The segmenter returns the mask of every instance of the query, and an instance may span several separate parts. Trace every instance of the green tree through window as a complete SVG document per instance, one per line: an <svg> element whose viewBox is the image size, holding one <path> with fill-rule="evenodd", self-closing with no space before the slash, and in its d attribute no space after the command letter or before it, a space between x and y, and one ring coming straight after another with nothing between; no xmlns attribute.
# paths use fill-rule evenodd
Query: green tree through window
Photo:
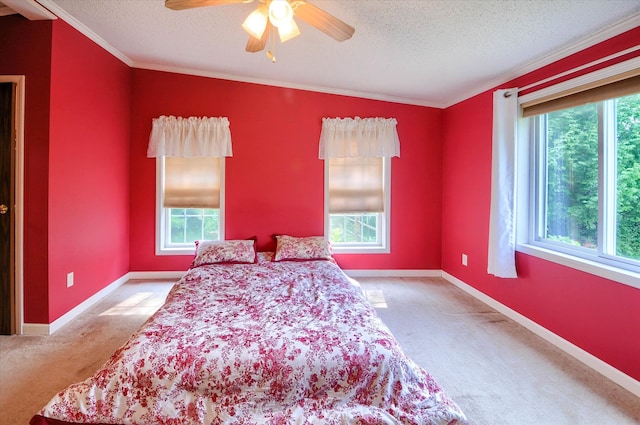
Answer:
<svg viewBox="0 0 640 425"><path fill-rule="evenodd" d="M544 239L603 252L608 255L640 261L640 93L605 102L590 104L548 113L542 120L544 139L539 156L543 165L539 184L545 189L539 191L538 210L542 215L539 224L538 234ZM603 220L607 211L613 211L611 221ZM606 161L607 155L614 155L614 161ZM606 128L614 128L610 133Z"/></svg>
<svg viewBox="0 0 640 425"><path fill-rule="evenodd" d="M627 258L640 259L640 93L634 95L621 98L617 101L617 216L617 235L616 254Z"/></svg>
<svg viewBox="0 0 640 425"><path fill-rule="evenodd" d="M169 236L170 244L187 244L192 243L197 240L215 240L219 239L219 209L187 208L169 208L170 220L170 234Z"/></svg>

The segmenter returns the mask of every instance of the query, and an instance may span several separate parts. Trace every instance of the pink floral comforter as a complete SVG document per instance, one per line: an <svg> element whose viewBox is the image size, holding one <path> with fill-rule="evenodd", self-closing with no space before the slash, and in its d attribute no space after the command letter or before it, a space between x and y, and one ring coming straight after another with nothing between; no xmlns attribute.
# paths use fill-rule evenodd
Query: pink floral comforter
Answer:
<svg viewBox="0 0 640 425"><path fill-rule="evenodd" d="M93 423L114 424L466 424L465 415L429 375L406 357L395 339L355 284L331 261L272 262L262 257L258 264L209 265L191 269L172 289L164 306L90 379L73 385L56 395L30 423L39 424Z"/></svg>

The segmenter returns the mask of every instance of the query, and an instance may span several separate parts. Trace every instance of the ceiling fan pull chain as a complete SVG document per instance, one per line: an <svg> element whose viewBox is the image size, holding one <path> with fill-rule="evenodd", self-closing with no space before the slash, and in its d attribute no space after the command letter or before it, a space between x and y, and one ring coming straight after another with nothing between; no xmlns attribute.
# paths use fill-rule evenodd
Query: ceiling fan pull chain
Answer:
<svg viewBox="0 0 640 425"><path fill-rule="evenodd" d="M274 32L272 27L271 29L268 36L269 40L269 48L266 53L266 56L273 62L271 63L276 63L275 50L275 30Z"/></svg>

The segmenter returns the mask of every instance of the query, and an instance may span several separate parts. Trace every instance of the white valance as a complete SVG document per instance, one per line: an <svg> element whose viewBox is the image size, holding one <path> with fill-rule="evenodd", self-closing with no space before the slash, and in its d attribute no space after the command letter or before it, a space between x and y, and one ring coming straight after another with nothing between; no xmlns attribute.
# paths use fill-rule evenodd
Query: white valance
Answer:
<svg viewBox="0 0 640 425"><path fill-rule="evenodd" d="M320 138L319 159L336 158L377 157L389 157L400 156L400 144L396 126L398 121L393 118L322 118L322 129Z"/></svg>
<svg viewBox="0 0 640 425"><path fill-rule="evenodd" d="M232 156L232 150L231 137L228 117L189 117L161 116L152 120L152 128L150 136L147 157L161 157L159 156L188 158L203 157L223 157Z"/></svg>

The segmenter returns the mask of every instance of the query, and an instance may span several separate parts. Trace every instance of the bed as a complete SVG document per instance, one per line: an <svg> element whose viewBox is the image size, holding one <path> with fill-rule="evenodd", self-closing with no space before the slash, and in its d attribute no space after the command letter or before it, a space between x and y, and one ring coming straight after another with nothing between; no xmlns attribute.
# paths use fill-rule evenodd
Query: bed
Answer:
<svg viewBox="0 0 640 425"><path fill-rule="evenodd" d="M254 253L245 242L231 248L228 240L218 246L218 253L194 264L171 290L164 305L89 379L70 386L59 393L31 420L30 425L83 423L120 424L467 424L465 415L429 374L406 357L398 343L367 301L357 282L347 277L327 252L319 237L315 248L310 238L294 238L294 254L287 256L280 239L275 253Z"/></svg>

